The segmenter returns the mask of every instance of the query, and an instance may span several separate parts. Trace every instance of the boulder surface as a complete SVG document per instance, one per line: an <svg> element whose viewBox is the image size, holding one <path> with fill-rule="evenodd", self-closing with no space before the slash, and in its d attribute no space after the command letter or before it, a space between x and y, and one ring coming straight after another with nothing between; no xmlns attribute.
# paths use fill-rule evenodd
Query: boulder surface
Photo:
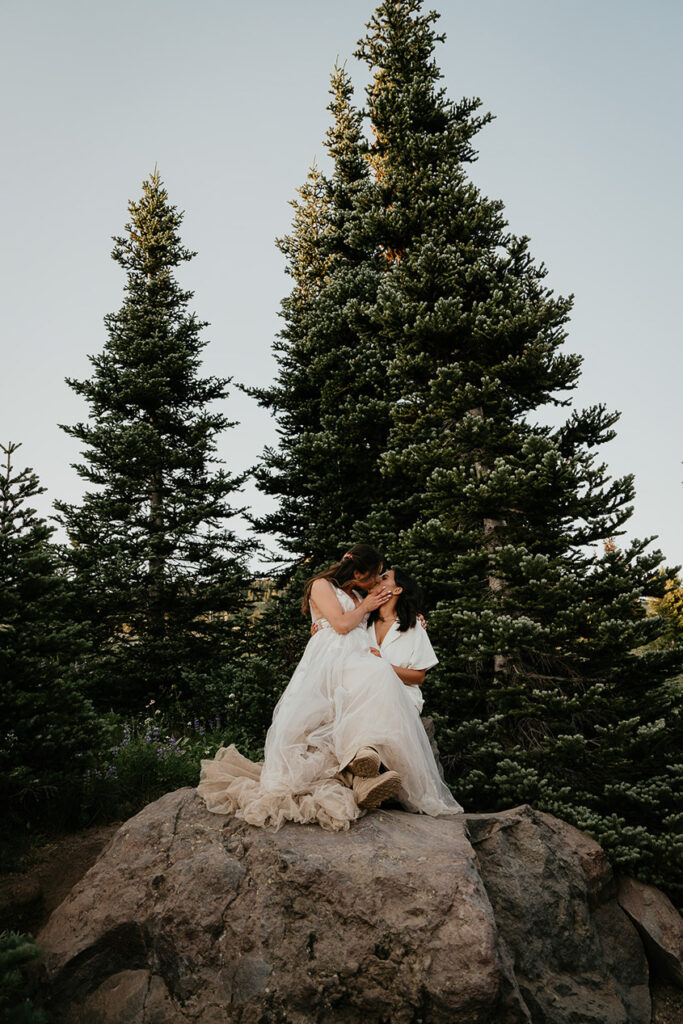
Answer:
<svg viewBox="0 0 683 1024"><path fill-rule="evenodd" d="M576 1024L650 1024L647 960L638 931L618 902L613 874L601 848L577 829L525 805L501 813L434 818L381 808L359 819L348 832L328 833L316 826L291 824L274 833L208 812L193 788L166 794L124 824L36 939L44 954L40 988L57 1024L378 1024Z"/></svg>
<svg viewBox="0 0 683 1024"><path fill-rule="evenodd" d="M633 1024L651 1021L648 969L644 949L638 933L618 903L614 875L603 849L589 836L561 820L525 805L499 814L467 815L472 844L477 852L481 875L494 911L500 936L512 955L516 980L533 1022L597 1024Z"/></svg>
<svg viewBox="0 0 683 1024"><path fill-rule="evenodd" d="M667 896L656 888L624 875L619 879L618 888L619 903L633 921L641 935L651 963L662 977L683 989L683 920Z"/></svg>

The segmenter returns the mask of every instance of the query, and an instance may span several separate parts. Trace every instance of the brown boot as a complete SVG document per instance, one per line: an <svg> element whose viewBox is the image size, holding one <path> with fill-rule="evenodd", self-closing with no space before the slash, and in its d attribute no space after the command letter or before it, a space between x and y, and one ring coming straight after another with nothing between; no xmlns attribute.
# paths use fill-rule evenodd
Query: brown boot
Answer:
<svg viewBox="0 0 683 1024"><path fill-rule="evenodd" d="M368 746L360 749L352 760L347 766L346 770L351 771L354 776L369 777L374 777L379 773L381 762L378 752L373 748Z"/></svg>
<svg viewBox="0 0 683 1024"><path fill-rule="evenodd" d="M358 806L363 809L371 809L377 807L382 801L396 795L401 787L402 781L400 775L394 771L388 771L372 778L361 778L354 775L353 782L353 791Z"/></svg>

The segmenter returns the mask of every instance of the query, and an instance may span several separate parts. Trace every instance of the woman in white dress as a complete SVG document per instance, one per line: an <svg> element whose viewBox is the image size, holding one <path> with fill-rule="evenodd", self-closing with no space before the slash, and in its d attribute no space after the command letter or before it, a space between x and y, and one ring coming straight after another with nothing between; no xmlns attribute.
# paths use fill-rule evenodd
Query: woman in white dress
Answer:
<svg viewBox="0 0 683 1024"><path fill-rule="evenodd" d="M372 655L370 637L366 625L370 613L392 600L385 585L375 590L382 563L380 555L368 545L354 545L338 563L308 582L302 607L320 627L306 645L304 653L276 706L266 738L263 763L250 762L233 745L219 750L213 760L202 760L198 791L211 812L235 815L255 826L280 828L285 821L314 822L329 830L348 829L351 822L387 797L396 795L406 809L431 815L460 813L462 809L441 779L426 733L404 684L388 662Z"/></svg>

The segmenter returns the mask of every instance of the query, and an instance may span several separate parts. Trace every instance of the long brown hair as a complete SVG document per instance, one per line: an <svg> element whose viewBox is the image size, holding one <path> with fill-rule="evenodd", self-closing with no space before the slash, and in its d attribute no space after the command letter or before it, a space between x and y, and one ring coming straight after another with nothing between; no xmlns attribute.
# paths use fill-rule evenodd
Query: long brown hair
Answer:
<svg viewBox="0 0 683 1024"><path fill-rule="evenodd" d="M357 544L350 547L339 562L335 563L328 568L309 579L305 585L301 608L303 615L308 616L310 595L313 583L317 580L322 579L328 580L339 588L348 591L352 589L355 581L353 572L358 572L363 576L379 573L382 568L384 560L378 551L368 544Z"/></svg>

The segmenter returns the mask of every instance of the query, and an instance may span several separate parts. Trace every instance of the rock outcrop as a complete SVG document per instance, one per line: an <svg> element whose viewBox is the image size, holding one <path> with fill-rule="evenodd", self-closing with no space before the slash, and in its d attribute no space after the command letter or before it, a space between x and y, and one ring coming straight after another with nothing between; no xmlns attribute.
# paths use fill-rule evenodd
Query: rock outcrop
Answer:
<svg viewBox="0 0 683 1024"><path fill-rule="evenodd" d="M627 877L620 877L618 885L618 898L620 904L636 926L642 938L651 963L663 978L683 989L683 920L665 894L654 887Z"/></svg>
<svg viewBox="0 0 683 1024"><path fill-rule="evenodd" d="M611 869L601 848L581 832L526 805L501 813L435 819L383 808L365 816L344 833L328 833L315 826L288 825L276 834L209 813L192 788L165 795L125 824L36 938L44 953L42 987L57 1024L357 1024L571 1024L650 1024L648 967L640 934L618 901Z"/></svg>
<svg viewBox="0 0 683 1024"><path fill-rule="evenodd" d="M562 1024L572 1022L603 1024L649 1022L651 1013L647 963L641 940L617 900L613 874L602 848L584 833L558 819L524 806L497 815L467 815L472 844L477 852L481 875L494 911L500 937L509 950L514 963L515 977L532 1021Z"/></svg>

